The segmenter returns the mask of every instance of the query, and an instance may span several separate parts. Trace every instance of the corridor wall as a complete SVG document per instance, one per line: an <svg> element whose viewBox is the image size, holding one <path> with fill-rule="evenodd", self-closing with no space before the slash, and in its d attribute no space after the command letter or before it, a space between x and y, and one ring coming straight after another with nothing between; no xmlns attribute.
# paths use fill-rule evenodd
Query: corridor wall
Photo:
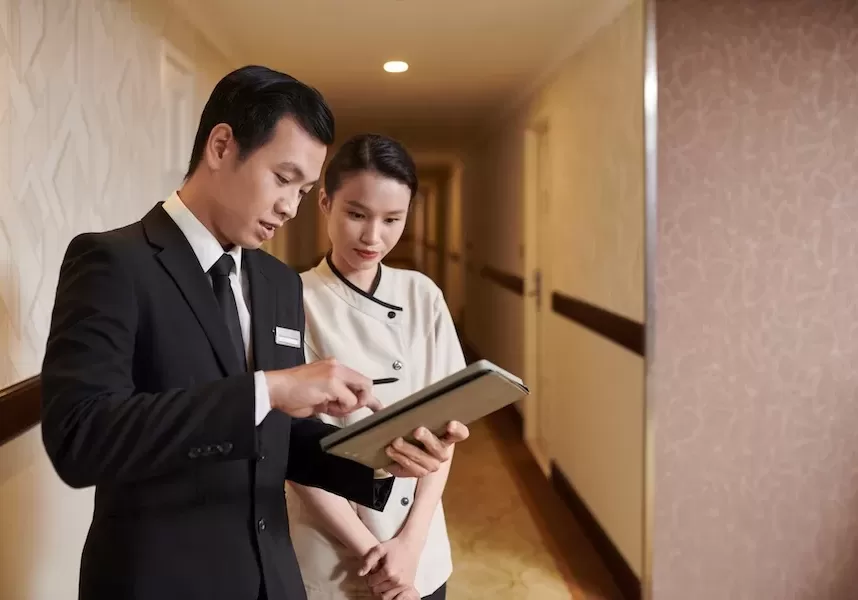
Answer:
<svg viewBox="0 0 858 600"><path fill-rule="evenodd" d="M0 389L39 373L60 262L68 241L78 232L113 228L138 219L162 198L166 122L162 94L162 43L166 38L192 66L194 73L193 127L213 84L233 65L201 36L166 0L119 2L28 0L0 0L0 347ZM93 489L71 490L56 477L42 446L38 426L0 447L0 597L18 600L71 600L76 598L80 553L91 518Z"/></svg>

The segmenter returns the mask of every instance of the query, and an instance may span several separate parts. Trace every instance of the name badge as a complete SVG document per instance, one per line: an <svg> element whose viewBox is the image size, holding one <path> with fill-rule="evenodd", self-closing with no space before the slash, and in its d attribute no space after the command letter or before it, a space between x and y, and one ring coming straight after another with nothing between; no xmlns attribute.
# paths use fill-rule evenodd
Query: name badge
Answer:
<svg viewBox="0 0 858 600"><path fill-rule="evenodd" d="M296 348L300 348L301 344L301 339L300 332L288 328L276 327L275 330L275 344L280 345Z"/></svg>

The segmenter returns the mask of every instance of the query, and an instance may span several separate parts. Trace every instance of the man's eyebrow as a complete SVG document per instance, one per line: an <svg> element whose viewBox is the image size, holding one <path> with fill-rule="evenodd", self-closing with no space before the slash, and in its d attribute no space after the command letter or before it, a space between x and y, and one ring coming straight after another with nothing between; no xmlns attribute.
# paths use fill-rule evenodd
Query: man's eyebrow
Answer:
<svg viewBox="0 0 858 600"><path fill-rule="evenodd" d="M301 168L296 164L289 161L278 164L279 169L291 171L295 175L300 178L304 180L305 176Z"/></svg>

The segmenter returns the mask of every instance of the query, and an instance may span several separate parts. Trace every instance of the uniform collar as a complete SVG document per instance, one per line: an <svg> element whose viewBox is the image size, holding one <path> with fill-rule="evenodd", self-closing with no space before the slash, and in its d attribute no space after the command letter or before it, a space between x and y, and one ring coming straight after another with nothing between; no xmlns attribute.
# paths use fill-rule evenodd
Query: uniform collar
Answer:
<svg viewBox="0 0 858 600"><path fill-rule="evenodd" d="M397 324L403 319L404 309L390 300L390 296L394 294L396 289L395 283L391 277L392 273L380 263L378 272L372 286L374 293L364 291L346 279L334 265L329 253L320 262L314 270L328 288L343 300L355 308L384 322Z"/></svg>
<svg viewBox="0 0 858 600"><path fill-rule="evenodd" d="M225 251L215 237L197 218L183 202L176 191L163 203L163 208L176 224L187 239L204 272L207 272L224 253ZM234 258L237 274L241 273L242 250L240 246L235 246L226 252Z"/></svg>

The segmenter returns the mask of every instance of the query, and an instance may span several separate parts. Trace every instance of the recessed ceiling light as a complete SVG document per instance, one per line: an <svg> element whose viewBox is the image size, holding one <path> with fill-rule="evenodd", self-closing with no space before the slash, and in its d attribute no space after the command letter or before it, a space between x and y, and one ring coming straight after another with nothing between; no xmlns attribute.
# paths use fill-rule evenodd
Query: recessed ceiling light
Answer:
<svg viewBox="0 0 858 600"><path fill-rule="evenodd" d="M384 70L391 73L401 73L407 71L409 67L407 63L403 61L389 61L384 64Z"/></svg>

